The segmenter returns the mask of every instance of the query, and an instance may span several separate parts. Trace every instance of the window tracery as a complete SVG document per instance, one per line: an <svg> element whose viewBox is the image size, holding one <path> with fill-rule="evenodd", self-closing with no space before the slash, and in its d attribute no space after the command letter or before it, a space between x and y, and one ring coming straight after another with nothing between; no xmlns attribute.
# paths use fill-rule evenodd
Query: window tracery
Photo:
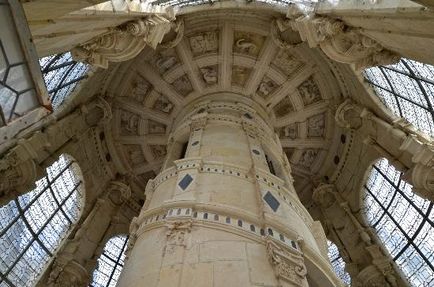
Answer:
<svg viewBox="0 0 434 287"><path fill-rule="evenodd" d="M383 243L393 259L403 272L412 286L431 286L434 282L434 220L433 203L418 196L412 192L412 186L402 179L402 173L395 169L387 160L383 158L373 165L370 175L364 187L364 209L368 222L377 232L378 236Z"/></svg>
<svg viewBox="0 0 434 287"><path fill-rule="evenodd" d="M416 127L434 138L434 66L402 58L399 63L392 65L374 67L365 70L364 74L367 82L371 85L382 102L397 115L404 118Z"/></svg>
<svg viewBox="0 0 434 287"><path fill-rule="evenodd" d="M0 286L4 287L27 286L33 286L45 267L56 253L62 241L71 229L72 225L78 221L82 205L83 193L83 185L79 175L79 168L72 158L62 154L58 160L46 169L46 175L36 182L35 189L11 201L6 205L0 208L0 262Z"/></svg>
<svg viewBox="0 0 434 287"><path fill-rule="evenodd" d="M345 267L345 263L343 259L340 255L338 248L334 243L328 240L327 239L328 250L328 254L330 262L332 265L333 269L338 277L340 278L345 285L350 286L351 282L351 278L348 272L346 272Z"/></svg>
<svg viewBox="0 0 434 287"><path fill-rule="evenodd" d="M87 72L89 69L89 65L79 62L73 60L70 52L66 53L53 55L42 58L39 61L44 80L46 85L53 108L57 109L71 93L75 88L79 81L87 78Z"/></svg>
<svg viewBox="0 0 434 287"><path fill-rule="evenodd" d="M111 238L106 244L103 251L101 255L98 259L97 267L93 274L93 280L89 287L114 287L118 280L124 264L125 257L125 253L127 246L128 240L128 236L124 235L120 235Z"/></svg>

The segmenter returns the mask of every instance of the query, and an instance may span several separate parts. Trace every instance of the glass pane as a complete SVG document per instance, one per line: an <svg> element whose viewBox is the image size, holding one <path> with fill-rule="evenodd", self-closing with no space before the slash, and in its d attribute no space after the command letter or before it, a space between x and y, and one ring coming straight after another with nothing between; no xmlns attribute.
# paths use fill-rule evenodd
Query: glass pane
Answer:
<svg viewBox="0 0 434 287"><path fill-rule="evenodd" d="M399 63L393 65L373 67L365 70L364 75L373 88L377 95L386 106L394 113L398 116L404 118L418 129L434 138L434 66L429 65L406 59L402 59Z"/></svg>
<svg viewBox="0 0 434 287"><path fill-rule="evenodd" d="M39 276L60 246L62 239L66 237L72 223L77 221L83 196L82 189L76 186L81 183L78 175L69 171L70 166L75 165L68 156L61 155L58 160L46 170L47 176L36 182L36 188L12 201L0 208L0 254L0 271L2 275L6 279L2 286L33 286ZM69 221L61 210L69 213L74 221Z"/></svg>
<svg viewBox="0 0 434 287"><path fill-rule="evenodd" d="M431 286L434 282L434 226L433 203L423 199L412 192L412 186L402 179L402 174L398 171L385 159L380 159L373 167L365 186L364 199L364 211L369 224L375 228L378 236L399 267L400 267L412 286Z"/></svg>
<svg viewBox="0 0 434 287"><path fill-rule="evenodd" d="M351 280L350 276L345 270L345 263L341 256L337 247L334 243L328 240L327 242L328 248L328 253L329 259L335 272L340 279L347 285L349 286L351 284Z"/></svg>
<svg viewBox="0 0 434 287"><path fill-rule="evenodd" d="M94 271L93 276L93 280L90 286L95 287L104 287L115 286L119 277L124 264L126 246L127 248L128 237L124 235L120 235L112 238L107 242L100 257L98 258L97 267Z"/></svg>
<svg viewBox="0 0 434 287"><path fill-rule="evenodd" d="M39 61L46 86L54 109L57 109L72 92L75 88L79 81L85 78L90 66L86 64L74 61L69 51L67 53L48 56L40 59Z"/></svg>

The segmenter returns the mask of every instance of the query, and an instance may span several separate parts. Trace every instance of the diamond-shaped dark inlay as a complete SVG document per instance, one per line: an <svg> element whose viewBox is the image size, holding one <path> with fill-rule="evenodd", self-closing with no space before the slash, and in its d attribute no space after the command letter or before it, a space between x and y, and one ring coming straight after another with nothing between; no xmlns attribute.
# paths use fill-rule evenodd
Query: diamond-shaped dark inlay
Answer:
<svg viewBox="0 0 434 287"><path fill-rule="evenodd" d="M280 202L275 198L271 192L267 192L263 198L274 212L276 212L280 205Z"/></svg>
<svg viewBox="0 0 434 287"><path fill-rule="evenodd" d="M181 189L185 190L190 184L193 180L193 178L188 174L186 174L183 178L178 184Z"/></svg>

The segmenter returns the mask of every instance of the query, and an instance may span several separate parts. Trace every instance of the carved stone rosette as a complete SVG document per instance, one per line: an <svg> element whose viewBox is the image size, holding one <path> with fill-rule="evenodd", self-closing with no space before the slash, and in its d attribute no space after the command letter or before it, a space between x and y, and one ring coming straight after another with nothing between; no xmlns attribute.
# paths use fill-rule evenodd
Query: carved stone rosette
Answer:
<svg viewBox="0 0 434 287"><path fill-rule="evenodd" d="M155 49L158 44L160 44L164 36L169 32L172 27L172 20L158 15L152 15L145 19L142 19L127 23L114 29L114 30L106 34L93 39L86 43L80 46L75 48L71 51L74 58L79 61L83 61L98 67L107 68L109 62L122 62L134 58L148 45ZM179 29L181 28L175 25L175 28Z"/></svg>
<svg viewBox="0 0 434 287"><path fill-rule="evenodd" d="M304 260L302 255L296 252L292 252L287 248L279 246L277 243L270 239L268 239L266 245L267 243L267 251L269 260L272 265L276 275L283 286L308 286L307 279L306 281L307 270L304 264Z"/></svg>

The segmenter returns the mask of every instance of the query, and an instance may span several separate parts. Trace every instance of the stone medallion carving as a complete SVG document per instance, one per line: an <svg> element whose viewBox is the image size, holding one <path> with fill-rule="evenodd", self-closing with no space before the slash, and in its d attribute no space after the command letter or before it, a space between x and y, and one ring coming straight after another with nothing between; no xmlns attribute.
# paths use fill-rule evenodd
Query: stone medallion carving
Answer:
<svg viewBox="0 0 434 287"><path fill-rule="evenodd" d="M218 66L216 65L212 65L214 66L209 66L200 68L200 71L202 75L202 78L206 84L210 86L218 83Z"/></svg>
<svg viewBox="0 0 434 287"><path fill-rule="evenodd" d="M321 100L321 94L319 89L317 85L312 77L310 77L310 78L301 84L297 89L302 99L305 106L312 104Z"/></svg>
<svg viewBox="0 0 434 287"><path fill-rule="evenodd" d="M119 110L120 116L120 134L123 135L138 135L140 118L138 115L128 111L121 109Z"/></svg>
<svg viewBox="0 0 434 287"><path fill-rule="evenodd" d="M169 114L172 112L174 105L168 99L168 98L162 95L159 95L159 96L156 100L153 106L153 109L164 113Z"/></svg>
<svg viewBox="0 0 434 287"><path fill-rule="evenodd" d="M318 150L310 149L308 149L303 151L298 163L298 165L302 166L309 169L315 160L318 154Z"/></svg>
<svg viewBox="0 0 434 287"><path fill-rule="evenodd" d="M187 75L183 75L183 76L175 80L172 84L175 89L176 90L183 96L185 97L190 93L194 90L193 89L189 79Z"/></svg>
<svg viewBox="0 0 434 287"><path fill-rule="evenodd" d="M322 137L324 136L325 126L325 114L319 114L311 117L307 119L308 125L308 137Z"/></svg>
<svg viewBox="0 0 434 287"><path fill-rule="evenodd" d="M132 167L135 167L139 165L146 164L147 162L145 158L143 153L142 146L140 145L124 145L123 148L126 156L129 163Z"/></svg>
<svg viewBox="0 0 434 287"><path fill-rule="evenodd" d="M256 34L239 31L235 31L234 34L233 52L240 54L243 54L256 57L259 53L263 45L265 37Z"/></svg>
<svg viewBox="0 0 434 287"><path fill-rule="evenodd" d="M148 133L151 134L165 134L166 132L166 127L164 124L156 122L152 120L148 120Z"/></svg>
<svg viewBox="0 0 434 287"><path fill-rule="evenodd" d="M165 49L167 50L162 50L151 60L151 64L152 64L156 67L160 74L163 74L178 64L179 64L179 60L177 55L174 49Z"/></svg>
<svg viewBox="0 0 434 287"><path fill-rule="evenodd" d="M297 123L293 123L289 125L280 129L279 132L279 134L280 138L284 138L295 139L298 137L298 125Z"/></svg>
<svg viewBox="0 0 434 287"><path fill-rule="evenodd" d="M267 76L264 76L257 89L256 94L261 97L265 99L278 88L278 84L277 84Z"/></svg>
<svg viewBox="0 0 434 287"><path fill-rule="evenodd" d="M291 100L289 96L285 96L278 104L275 105L273 109L276 116L276 118L280 118L288 114L293 111L294 111L294 108Z"/></svg>
<svg viewBox="0 0 434 287"><path fill-rule="evenodd" d="M137 75L134 80L132 87L131 96L127 94L124 96L129 96L133 101L141 105L143 105L145 101L146 98L149 94L152 89L152 85L144 78L140 75Z"/></svg>
<svg viewBox="0 0 434 287"><path fill-rule="evenodd" d="M252 69L250 68L243 67L234 65L233 67L232 74L232 84L243 87L250 75Z"/></svg>
<svg viewBox="0 0 434 287"><path fill-rule="evenodd" d="M303 64L302 62L287 51L282 49L281 49L276 56L272 63L284 74L288 76L290 76L302 66Z"/></svg>
<svg viewBox="0 0 434 287"><path fill-rule="evenodd" d="M217 53L218 49L218 42L219 44L218 35L219 35L218 31L211 31L207 32L204 32L196 34L192 36L190 36L189 40L192 53L194 57L210 53Z"/></svg>
<svg viewBox="0 0 434 287"><path fill-rule="evenodd" d="M166 146L164 145L150 145L150 148L154 157L157 158L163 158L166 154Z"/></svg>

